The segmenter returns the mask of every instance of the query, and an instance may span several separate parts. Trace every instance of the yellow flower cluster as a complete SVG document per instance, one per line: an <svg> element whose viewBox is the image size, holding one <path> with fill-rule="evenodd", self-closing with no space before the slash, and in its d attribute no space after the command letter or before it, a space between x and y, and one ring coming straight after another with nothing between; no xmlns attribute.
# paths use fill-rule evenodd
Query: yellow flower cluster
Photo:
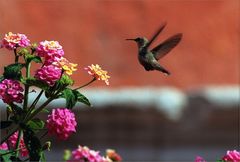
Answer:
<svg viewBox="0 0 240 162"><path fill-rule="evenodd" d="M66 74L71 75L72 75L73 71L74 71L78 70L76 69L77 65L78 64L70 63L66 58L62 57L61 58L57 60L58 61L53 64L60 66L66 73Z"/></svg>
<svg viewBox="0 0 240 162"><path fill-rule="evenodd" d="M101 68L98 64L94 65L92 63L92 65L85 68L85 70L87 70L89 74L96 78L98 80L100 80L105 81L106 85L109 85L109 80L107 80L111 77L107 75L107 71L101 69Z"/></svg>

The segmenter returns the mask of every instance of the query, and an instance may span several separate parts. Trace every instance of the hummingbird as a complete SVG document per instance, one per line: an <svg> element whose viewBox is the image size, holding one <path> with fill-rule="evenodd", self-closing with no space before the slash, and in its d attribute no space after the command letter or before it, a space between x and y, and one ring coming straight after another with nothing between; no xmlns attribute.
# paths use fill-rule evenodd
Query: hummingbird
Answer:
<svg viewBox="0 0 240 162"><path fill-rule="evenodd" d="M138 37L134 39L125 39L128 40L134 41L137 43L138 49L138 59L141 65L143 65L146 71L158 70L166 75L170 75L170 72L164 68L164 67L159 64L158 60L165 56L167 54L181 41L182 37L182 33L178 33L170 37L155 47L153 49L149 50L149 47L151 44L157 37L162 31L165 27L167 23L165 22L164 22L152 37L149 41L146 37Z"/></svg>

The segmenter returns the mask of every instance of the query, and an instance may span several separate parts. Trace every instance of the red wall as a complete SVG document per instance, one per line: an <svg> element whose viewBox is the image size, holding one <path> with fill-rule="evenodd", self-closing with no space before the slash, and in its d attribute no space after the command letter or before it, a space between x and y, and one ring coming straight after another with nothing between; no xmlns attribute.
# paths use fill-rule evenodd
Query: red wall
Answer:
<svg viewBox="0 0 240 162"><path fill-rule="evenodd" d="M97 0L46 0L40 1L26 0L20 1L14 0L2 1L0 3L0 34L2 38L8 31L23 33L27 35L32 42L44 40L58 40L65 50L65 56L74 63L79 63L78 72L73 75L77 85L81 84L91 79L82 68L93 63L99 63L104 69L108 70L111 76L110 87L129 86L174 86L185 89L197 86L211 85L236 84L239 82L239 58L240 50L239 46L240 18L240 1L236 0L218 0L200 1L191 0L187 1L183 0L174 1L166 0L127 0L123 1ZM123 40L126 38L134 38L138 36L145 36L150 37L163 21L167 21L168 25L162 34L155 43L155 45L173 34L180 32L184 34L182 42L167 56L161 60L162 64L173 74L167 77L158 72L146 72L140 65L137 60L137 51L136 44ZM7 50L3 49L0 52L0 61L1 71L3 66L13 58ZM100 82L92 86L102 86L105 84Z"/></svg>

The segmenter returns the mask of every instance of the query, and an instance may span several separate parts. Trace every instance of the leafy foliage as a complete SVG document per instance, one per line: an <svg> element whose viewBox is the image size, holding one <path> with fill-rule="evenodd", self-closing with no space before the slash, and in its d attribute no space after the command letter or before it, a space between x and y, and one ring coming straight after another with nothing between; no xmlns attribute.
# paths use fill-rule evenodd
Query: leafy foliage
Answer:
<svg viewBox="0 0 240 162"><path fill-rule="evenodd" d="M35 86L44 90L48 90L49 87L48 84L42 81L32 77L28 78L26 78L21 80L23 84L25 84L31 86Z"/></svg>
<svg viewBox="0 0 240 162"><path fill-rule="evenodd" d="M11 64L5 67L4 66L4 71L3 75L5 79L7 79L20 80L22 76L21 70L25 65L26 64L18 63L13 63L15 64Z"/></svg>
<svg viewBox="0 0 240 162"><path fill-rule="evenodd" d="M32 161L39 161L41 157L42 152L42 148L41 143L37 136L36 136L34 132L30 127L26 126L23 132L23 136L25 144L29 152L29 160Z"/></svg>
<svg viewBox="0 0 240 162"><path fill-rule="evenodd" d="M82 94L79 91L70 89L68 88L66 88L63 92L62 96L60 96L66 99L66 107L70 109L71 109L75 106L77 102L80 102L87 105L87 106L91 106L91 104L87 98Z"/></svg>
<svg viewBox="0 0 240 162"><path fill-rule="evenodd" d="M10 126L13 122L11 121L1 121L0 126L1 129L4 129Z"/></svg>

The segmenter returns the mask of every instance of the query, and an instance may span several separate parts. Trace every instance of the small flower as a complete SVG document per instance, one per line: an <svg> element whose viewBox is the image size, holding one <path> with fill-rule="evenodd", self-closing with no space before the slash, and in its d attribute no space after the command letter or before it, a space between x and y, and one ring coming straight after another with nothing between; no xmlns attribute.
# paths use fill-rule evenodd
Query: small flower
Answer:
<svg viewBox="0 0 240 162"><path fill-rule="evenodd" d="M107 80L111 77L107 75L107 71L102 70L100 66L98 64L94 65L92 63L92 65L85 68L85 70L87 70L89 74L93 76L94 78L98 80L102 80L105 81L106 85L109 85L109 80Z"/></svg>
<svg viewBox="0 0 240 162"><path fill-rule="evenodd" d="M61 58L56 60L57 61L53 63L53 64L58 66L64 70L68 75L72 75L73 71L74 71L78 70L76 69L77 65L78 64L70 63L66 58L62 57Z"/></svg>
<svg viewBox="0 0 240 162"><path fill-rule="evenodd" d="M23 137L21 137L19 146L20 150L20 153L22 157L28 156L29 153L26 147L24 142ZM18 132L16 132L11 136L10 136L8 140L11 148L15 149L16 147L16 145L18 137Z"/></svg>
<svg viewBox="0 0 240 162"><path fill-rule="evenodd" d="M195 162L206 162L201 156L197 156L195 160Z"/></svg>
<svg viewBox="0 0 240 162"><path fill-rule="evenodd" d="M227 162L240 162L240 152L239 152L235 150L231 151L227 151L227 154L221 159Z"/></svg>
<svg viewBox="0 0 240 162"><path fill-rule="evenodd" d="M106 151L106 155L107 159L109 159L113 162L118 162L122 161L122 159L120 155L116 153L116 151L112 149L107 149Z"/></svg>
<svg viewBox="0 0 240 162"><path fill-rule="evenodd" d="M76 150L72 151L72 156L70 160L67 162L104 162L106 161L105 158L102 157L99 153L99 151L90 150L88 147L84 146L85 147L79 146L78 147Z"/></svg>
<svg viewBox="0 0 240 162"><path fill-rule="evenodd" d="M3 101L4 102L8 104L14 102L21 103L23 99L23 93L22 95L23 89L18 81L9 79L7 79L3 80L0 84L0 97Z"/></svg>
<svg viewBox="0 0 240 162"><path fill-rule="evenodd" d="M55 135L60 139L65 140L74 132L76 132L76 128L77 122L76 122L74 113L70 110L66 108L56 108L58 109L53 109L51 115L48 115L47 125L48 131L50 135Z"/></svg>
<svg viewBox="0 0 240 162"><path fill-rule="evenodd" d="M57 80L59 80L61 76L61 69L60 69L57 67L53 65L46 65L48 66L43 66L43 67L37 70L34 77L45 82L50 86L53 86Z"/></svg>
<svg viewBox="0 0 240 162"><path fill-rule="evenodd" d="M41 57L44 57L45 59L45 64L51 64L57 60L55 59L57 59L61 58L64 54L64 52L61 45L60 45L58 41L49 41L45 40L45 41L40 42L38 47L36 49L37 55Z"/></svg>
<svg viewBox="0 0 240 162"><path fill-rule="evenodd" d="M2 41L1 43L1 47L4 47L8 49L8 50L12 50L17 48L18 47L25 47L30 45L30 41L29 40L26 36L27 35L16 33L18 34L14 34L11 32L7 33L9 34L5 34L5 36Z"/></svg>
<svg viewBox="0 0 240 162"><path fill-rule="evenodd" d="M2 143L0 146L0 150L8 150L8 146L6 142Z"/></svg>

